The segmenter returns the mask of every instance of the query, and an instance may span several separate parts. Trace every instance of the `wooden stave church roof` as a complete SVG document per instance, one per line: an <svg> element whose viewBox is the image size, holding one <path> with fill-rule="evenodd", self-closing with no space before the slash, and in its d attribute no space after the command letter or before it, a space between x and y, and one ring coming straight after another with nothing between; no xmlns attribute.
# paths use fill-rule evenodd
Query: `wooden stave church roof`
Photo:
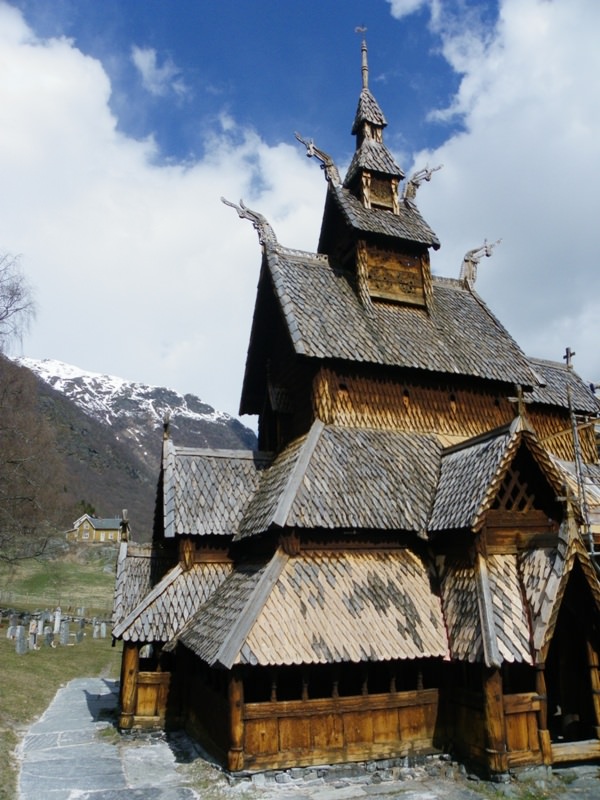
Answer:
<svg viewBox="0 0 600 800"><path fill-rule="evenodd" d="M429 319L448 306L439 300L445 289L456 294L445 294L450 299L462 298L458 310L464 315L481 313L481 325L464 326L465 318L435 327L419 339L418 330L403 330L405 345L416 337L414 351L407 357L405 349L398 355L389 339L393 326L374 326L371 319L379 314L397 318L399 307L388 304L361 305L352 276L334 270L326 256L285 250L272 241L265 241L265 286L271 284L285 319L290 339L297 354L320 359L338 359L470 376L541 389L541 381L522 352L473 291L459 282L434 278L434 303L432 309L410 309L412 322ZM268 564L241 564L221 584L211 598L192 618L180 638L208 663L225 665L260 662L247 640L255 623L275 591L280 593L287 567L291 561L308 563L311 556L302 554L294 560L277 552ZM479 623L481 647L465 651L464 658L495 663L499 660L532 662L522 643L527 639L527 617L516 604L512 614L502 614L492 607L482 610L481 579L471 565L462 580L475 586L476 603L467 604L467 617L454 619L471 636ZM354 231L395 237L433 247L435 234L420 226L414 214L398 222L389 212L368 213L349 192L333 186L329 194L335 207ZM502 556L486 563L487 584L495 586L497 597L521 596L519 565L514 556ZM323 645L313 649L320 630L312 629L312 654L308 646L298 644L296 653L271 654L260 663L322 663ZM309 281L302 284L302 271L314 268L313 273L339 288L351 302L329 308L333 294L310 295ZM368 634L353 657L343 650L342 640L333 644L340 648L341 660L354 660L416 657L405 643L390 656L366 646ZM354 312L357 328L375 331L377 335L359 345L353 337L340 336L340 322L348 309ZM460 346L453 362L443 347L456 347L452 334L469 330L479 350L483 334L485 347L483 353L465 351ZM241 469L244 497L249 502L270 469L260 475ZM220 532L230 534L244 517L241 501L232 515L225 513L215 521ZM553 575L540 569L529 583L529 600L533 605ZM352 584L352 568L363 554L348 552L337 556L336 563L345 563L348 571L348 583ZM288 470L282 469L281 480L270 488L276 499L286 492ZM327 572L323 569L310 571L307 585L319 587ZM453 587L448 583L445 602L448 608L460 581ZM308 292L309 301L295 294L295 279ZM283 456L291 460L286 466L293 472L298 463L289 450ZM404 549L396 558L400 565L415 553ZM443 647L437 652L420 647L418 655L443 655ZM261 524L267 529L279 517L275 511ZM204 629L205 643L194 641L199 626ZM489 463L492 479L499 462L493 457ZM418 501L424 510L428 495L424 491ZM415 627L409 645L415 644L420 631ZM213 626L207 625L211 612L218 609ZM461 649L451 642L450 654L458 655ZM161 597L158 593L147 609L156 605ZM334 651L329 644L326 660L330 660ZM335 346L346 346L348 351L337 353ZM371 617L372 629L383 632ZM336 333L335 338L327 335L327 326ZM506 360L503 364L496 361L498 354ZM557 403L551 387L551 403Z"/></svg>
<svg viewBox="0 0 600 800"><path fill-rule="evenodd" d="M326 256L279 248L267 248L258 294L271 294L278 306L293 350L297 355L320 360L340 360L353 363L420 370L447 375L456 375L530 387L542 381L519 346L475 292L457 280L433 277L433 301L429 310L386 303L373 303L366 307L360 301L353 275L333 267ZM267 339L255 317L247 361L241 404L241 413L256 413L260 411L253 365L262 360L257 353L267 349Z"/></svg>

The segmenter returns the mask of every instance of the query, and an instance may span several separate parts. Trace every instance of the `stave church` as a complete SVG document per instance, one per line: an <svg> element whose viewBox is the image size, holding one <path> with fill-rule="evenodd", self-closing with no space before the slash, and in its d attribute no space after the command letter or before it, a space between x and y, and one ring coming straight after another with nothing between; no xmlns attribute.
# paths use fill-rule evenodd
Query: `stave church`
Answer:
<svg viewBox="0 0 600 800"><path fill-rule="evenodd" d="M232 772L447 753L477 764L486 775L502 775L522 766L600 759L600 470L595 436L600 403L574 370L570 356L556 363L527 356L475 291L477 265L491 245L468 252L457 279L432 275L431 261L441 244L417 208L417 187L433 170L407 178L384 142L386 119L369 86L367 47L362 43L360 92L352 129L357 145L345 178L325 151L298 136L299 143L324 171L325 200L317 252L288 249L258 211L226 201L257 230L261 263L239 412L258 416L258 451L197 449L179 446L165 427L152 546L122 541L118 557L113 636L123 643L119 721L120 729L184 727Z"/></svg>

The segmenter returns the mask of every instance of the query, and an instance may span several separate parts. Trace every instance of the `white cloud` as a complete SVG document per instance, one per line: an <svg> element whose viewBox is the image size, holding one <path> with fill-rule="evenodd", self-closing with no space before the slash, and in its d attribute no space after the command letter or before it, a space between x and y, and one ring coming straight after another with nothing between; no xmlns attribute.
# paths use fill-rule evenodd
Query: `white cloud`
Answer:
<svg viewBox="0 0 600 800"><path fill-rule="evenodd" d="M484 241L503 237L492 258L481 263L477 289L526 351L533 355L560 360L567 345L577 351L576 368L587 379L599 381L600 273L596 265L597 189L600 179L600 87L595 77L600 73L600 51L596 45L600 24L600 4L589 0L570 0L569 4L539 0L502 0L496 31L467 40L460 30L440 24L443 53L455 70L463 75L458 92L446 114L463 119L464 129L436 151L417 155L416 165L444 163L445 167L419 192L419 206L440 237L443 249L431 259L438 272L457 275L464 252Z"/></svg>
<svg viewBox="0 0 600 800"><path fill-rule="evenodd" d="M314 248L326 185L319 170L291 145L267 146L256 133L241 129L231 117L211 133L204 160L160 166L153 140L135 141L120 133L109 107L110 83L99 61L85 56L67 39L36 40L13 9L0 2L0 64L5 74L0 84L0 250L23 254L22 266L35 288L40 310L22 351L35 358L52 357L89 369L196 393L221 410L237 412L261 254L254 229L219 201L221 194L236 201L241 197L269 217L282 241L291 246Z"/></svg>
<svg viewBox="0 0 600 800"><path fill-rule="evenodd" d="M141 77L144 88L153 95L162 97L166 96L172 91L176 94L181 96L187 93L187 88L181 76L181 71L170 58L166 58L161 66L159 65L156 50L152 48L141 48L134 45L131 50L131 58Z"/></svg>
<svg viewBox="0 0 600 800"><path fill-rule="evenodd" d="M255 132L240 128L233 114L225 112L210 133L203 160L161 166L154 140L135 141L122 134L109 107L111 84L100 62L81 53L69 39L37 40L16 9L0 2L0 176L0 250L23 254L22 265L36 291L40 310L23 350L28 356L57 358L84 368L196 393L221 410L237 411L261 253L253 227L219 202L221 194L236 202L241 198L267 216L283 244L312 250L316 245L325 190L321 171L294 145L268 146ZM482 260L476 288L529 354L560 359L567 345L577 352L576 367L586 378L600 382L598 323L600 316L600 270L596 268L597 188L600 182L600 52L595 44L600 24L600 4L587 0L558 3L539 0L503 0L496 30L475 29L468 39L456 25L439 17L436 23L444 55L463 79L447 114L463 119L464 129L435 152L418 154L415 166L445 164L418 195L420 209L442 240L442 250L431 257L435 272L457 276L465 250L502 237L491 259Z"/></svg>
<svg viewBox="0 0 600 800"><path fill-rule="evenodd" d="M433 14L438 5L438 0L388 0L391 7L391 12L394 17L399 19L421 10L423 8L429 8Z"/></svg>

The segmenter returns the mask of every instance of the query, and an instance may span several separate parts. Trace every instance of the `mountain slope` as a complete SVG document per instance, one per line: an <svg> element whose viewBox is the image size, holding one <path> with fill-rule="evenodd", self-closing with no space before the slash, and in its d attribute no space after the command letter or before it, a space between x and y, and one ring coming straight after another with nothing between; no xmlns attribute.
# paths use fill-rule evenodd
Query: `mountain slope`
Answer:
<svg viewBox="0 0 600 800"><path fill-rule="evenodd" d="M256 447L256 435L236 419L215 410L192 394L182 395L170 389L126 381L120 378L88 372L58 361L20 358L14 362L34 373L38 380L40 406L56 433L57 446L63 456L68 477L68 489L75 503L83 502L92 505L99 516L116 516L124 508L128 508L134 538L147 541L151 535L162 442L163 421L169 415L171 436L178 445L251 450ZM73 520L65 520L66 529Z"/></svg>

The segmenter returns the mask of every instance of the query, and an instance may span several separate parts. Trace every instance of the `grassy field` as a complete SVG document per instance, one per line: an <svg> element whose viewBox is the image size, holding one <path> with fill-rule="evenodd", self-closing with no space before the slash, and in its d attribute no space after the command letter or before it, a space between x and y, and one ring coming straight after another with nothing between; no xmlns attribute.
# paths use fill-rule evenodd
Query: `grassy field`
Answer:
<svg viewBox="0 0 600 800"><path fill-rule="evenodd" d="M71 609L72 613L77 613L77 609L84 608L86 616L104 616L112 607L112 599L114 590L116 550L96 550L92 547L80 548L72 547L59 558L51 560L28 560L12 565L0 562L0 607L27 610L61 607L66 614Z"/></svg>
<svg viewBox="0 0 600 800"><path fill-rule="evenodd" d="M46 708L61 685L76 677L85 676L119 677L121 646L111 647L111 639L93 639L88 625L88 634L79 645L53 648L45 647L20 656L16 655L14 641L6 639L6 621L0 630L0 662L2 666L2 674L0 682L0 764L11 765L11 771L3 770L3 780L0 784L0 800L12 800L16 795L16 782L17 774L12 754L18 742L19 736Z"/></svg>
<svg viewBox="0 0 600 800"><path fill-rule="evenodd" d="M73 678L92 676L119 677L121 646L111 648L111 639L93 639L88 625L87 635L79 645L52 648L44 647L21 656L15 654L15 642L6 638L7 620L5 616L0 631L0 764L13 767L0 783L0 800L12 800L16 795L16 773L12 756L20 734L46 709L59 687ZM110 617L114 589L116 549L64 546L57 559L26 560L13 566L0 562L0 607L28 611L61 606L64 614L84 608L87 619L93 616Z"/></svg>

